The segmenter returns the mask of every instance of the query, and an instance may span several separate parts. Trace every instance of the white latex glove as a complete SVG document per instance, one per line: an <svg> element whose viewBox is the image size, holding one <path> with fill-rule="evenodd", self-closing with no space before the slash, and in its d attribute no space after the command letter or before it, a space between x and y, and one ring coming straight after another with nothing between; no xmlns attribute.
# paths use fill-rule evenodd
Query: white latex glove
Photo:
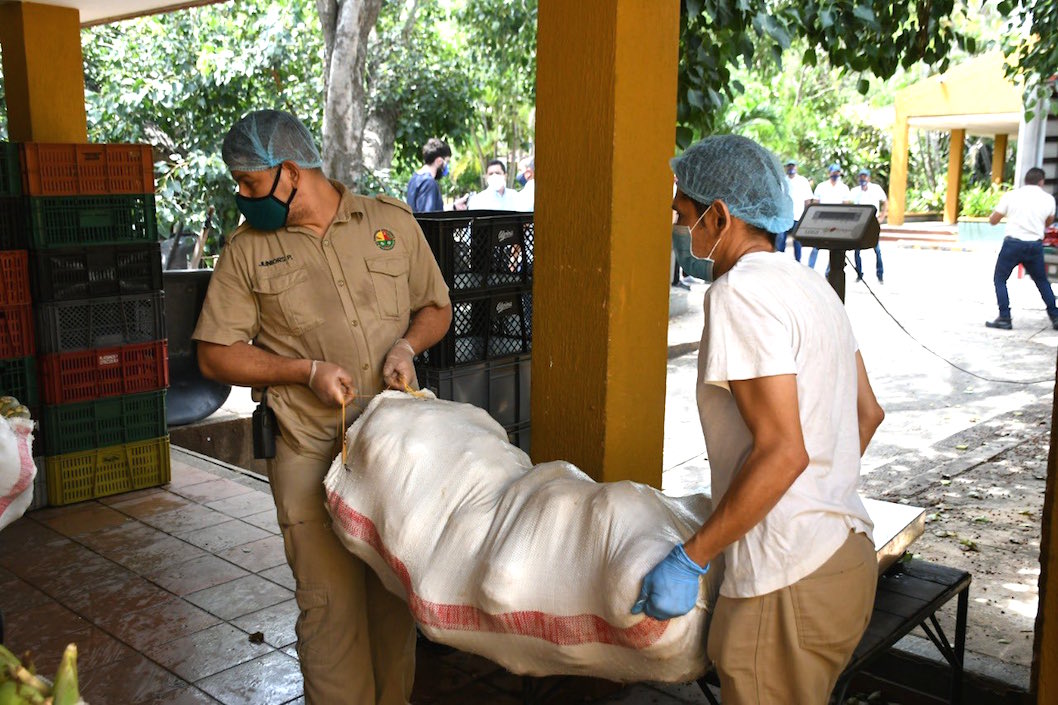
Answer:
<svg viewBox="0 0 1058 705"><path fill-rule="evenodd" d="M415 352L410 343L402 338L394 343L387 355L383 367L383 379L388 388L404 391L406 387L417 388L417 379L413 360Z"/></svg>

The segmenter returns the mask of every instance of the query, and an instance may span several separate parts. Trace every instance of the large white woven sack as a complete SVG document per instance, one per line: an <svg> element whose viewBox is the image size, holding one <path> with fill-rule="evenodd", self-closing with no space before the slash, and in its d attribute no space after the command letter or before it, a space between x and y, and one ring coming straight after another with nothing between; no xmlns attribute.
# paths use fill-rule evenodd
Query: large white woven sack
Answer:
<svg viewBox="0 0 1058 705"><path fill-rule="evenodd" d="M22 516L32 502L34 479L37 471L32 456L33 431L34 425L31 420L17 417L0 417L0 529L4 528Z"/></svg>
<svg viewBox="0 0 1058 705"><path fill-rule="evenodd" d="M536 675L588 675L626 682L644 680L682 682L700 677L708 667L705 647L708 619L722 576L718 565L703 578L697 607L684 617L662 622L630 613L645 574L677 543L689 537L710 513L710 501L701 495L673 499L648 486L630 482L598 483L565 461L533 465L525 453L508 443L505 431L484 410L468 405L388 391L374 400L347 433L347 463L337 457L324 481L335 530L346 547L374 569L388 589L406 600L421 630L433 641L485 656L514 673Z"/></svg>

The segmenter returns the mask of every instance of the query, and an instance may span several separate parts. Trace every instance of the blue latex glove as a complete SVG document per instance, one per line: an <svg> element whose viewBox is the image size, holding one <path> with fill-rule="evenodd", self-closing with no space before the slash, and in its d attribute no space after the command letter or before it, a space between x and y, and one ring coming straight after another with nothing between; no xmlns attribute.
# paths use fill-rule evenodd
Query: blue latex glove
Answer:
<svg viewBox="0 0 1058 705"><path fill-rule="evenodd" d="M699 578L710 570L708 564L703 568L688 557L682 544L674 547L667 556L645 576L639 598L630 611L634 614L644 613L653 618L659 620L666 620L686 614L695 606L699 590Z"/></svg>

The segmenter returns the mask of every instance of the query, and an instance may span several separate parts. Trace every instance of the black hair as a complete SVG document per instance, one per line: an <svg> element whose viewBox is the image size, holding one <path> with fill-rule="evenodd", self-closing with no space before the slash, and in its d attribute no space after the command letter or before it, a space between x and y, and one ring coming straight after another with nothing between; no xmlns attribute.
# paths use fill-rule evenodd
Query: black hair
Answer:
<svg viewBox="0 0 1058 705"><path fill-rule="evenodd" d="M435 161L438 157L449 158L452 156L451 148L443 141L437 138L430 138L422 149L423 163L428 165Z"/></svg>
<svg viewBox="0 0 1058 705"><path fill-rule="evenodd" d="M505 163L501 160L497 159L493 159L488 162L486 166L486 172L489 167L495 165L499 165L504 174L506 175L506 167Z"/></svg>
<svg viewBox="0 0 1058 705"><path fill-rule="evenodd" d="M1027 185L1039 185L1043 183L1046 177L1045 173L1041 168L1033 167L1028 170L1025 175L1024 180Z"/></svg>

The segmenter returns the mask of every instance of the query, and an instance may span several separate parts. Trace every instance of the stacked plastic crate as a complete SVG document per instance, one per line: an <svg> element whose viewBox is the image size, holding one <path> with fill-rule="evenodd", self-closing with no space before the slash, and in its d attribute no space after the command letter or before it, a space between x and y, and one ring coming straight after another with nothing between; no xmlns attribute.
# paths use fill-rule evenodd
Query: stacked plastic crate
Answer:
<svg viewBox="0 0 1058 705"><path fill-rule="evenodd" d="M0 217L0 396L12 396L28 407L35 419L39 411L39 394L35 355L36 349L29 272L28 242L24 232L10 227L4 218ZM0 142L0 202L10 203L20 198L22 189L18 150L15 145Z"/></svg>
<svg viewBox="0 0 1058 705"><path fill-rule="evenodd" d="M533 214L499 211L423 213L416 215L449 288L453 307L453 324L443 340L421 355L417 374L421 387L430 389L440 398L473 404L487 410L506 430L512 443L528 452L530 448L530 372L532 329L532 280L534 232Z"/></svg>
<svg viewBox="0 0 1058 705"><path fill-rule="evenodd" d="M27 233L42 408L39 415L48 503L58 505L159 485L171 478L165 407L168 372L160 257L155 214L152 152L148 145L24 144L16 145L21 173L22 196L4 203L5 231Z"/></svg>

